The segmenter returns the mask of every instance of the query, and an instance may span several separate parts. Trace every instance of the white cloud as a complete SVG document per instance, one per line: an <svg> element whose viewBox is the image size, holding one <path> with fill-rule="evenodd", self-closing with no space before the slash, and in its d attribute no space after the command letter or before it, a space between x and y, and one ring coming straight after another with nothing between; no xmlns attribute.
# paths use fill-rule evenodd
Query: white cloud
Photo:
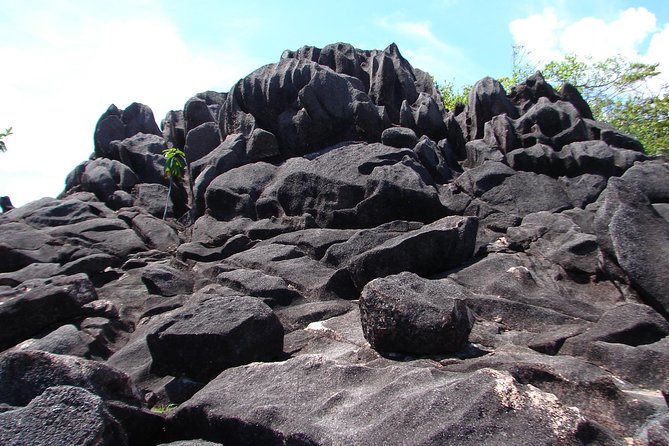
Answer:
<svg viewBox="0 0 669 446"><path fill-rule="evenodd" d="M630 8L621 12L618 18L608 23L601 19L590 17L586 17L565 27L560 34L560 47L563 52L575 54L581 56L589 56L595 59L605 59L619 54L631 58L636 58L638 54L637 49L656 28L656 17L646 9L642 8Z"/></svg>
<svg viewBox="0 0 669 446"><path fill-rule="evenodd" d="M528 62L538 65L557 59L566 54L573 54L598 60L603 60L611 56L622 55L632 60L650 63L660 63L661 76L653 81L654 86L669 82L669 24L665 24L663 29L658 29L656 16L644 7L630 8L619 12L617 18L608 21L595 17L585 17L571 21L561 18L554 8L547 7L540 13L510 22L509 29L516 44L524 46L527 52ZM644 53L644 44L648 42L648 46Z"/></svg>
<svg viewBox="0 0 669 446"><path fill-rule="evenodd" d="M516 44L524 46L527 52L527 56L534 63L539 64L546 60L551 60L560 56L559 43L559 31L564 28L565 22L559 19L555 9L548 7L543 10L541 14L533 14L526 18L514 20L509 24L509 28Z"/></svg>
<svg viewBox="0 0 669 446"><path fill-rule="evenodd" d="M0 195L9 195L16 206L44 196L54 196L62 191L66 174L91 153L94 127L98 118L112 102L122 109L132 102L141 102L152 107L158 123L170 109L181 109L186 100L197 92L209 89L226 92L235 81L261 64L235 51L207 52L188 47L173 24L149 1L143 2L129 21L116 18L112 11L91 11L65 1L26 14L15 10L11 28L0 35L0 52L3 56L2 79L0 86L0 127L13 126L14 134L6 139L8 152L0 154Z"/></svg>

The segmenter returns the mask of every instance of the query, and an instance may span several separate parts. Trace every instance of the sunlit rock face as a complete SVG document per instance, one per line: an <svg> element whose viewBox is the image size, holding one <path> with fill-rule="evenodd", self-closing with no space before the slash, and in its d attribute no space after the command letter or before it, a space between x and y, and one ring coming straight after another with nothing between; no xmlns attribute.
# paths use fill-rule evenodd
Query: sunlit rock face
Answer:
<svg viewBox="0 0 669 446"><path fill-rule="evenodd" d="M669 162L645 156L639 142L596 120L577 90L568 84L556 92L538 72L509 92L489 76L474 84L467 102L447 111L430 75L412 66L393 43L384 50L363 50L339 43L285 51L276 62L256 69L226 92L199 92L157 125L150 107L138 103L105 111L94 130L94 154L68 174L64 193L13 209L4 199L0 233L0 444L167 445L263 444L320 445L501 445L663 444L669 433L667 365L669 361L669 292L665 278L669 252ZM165 177L163 149L181 148L188 164L182 179Z"/></svg>

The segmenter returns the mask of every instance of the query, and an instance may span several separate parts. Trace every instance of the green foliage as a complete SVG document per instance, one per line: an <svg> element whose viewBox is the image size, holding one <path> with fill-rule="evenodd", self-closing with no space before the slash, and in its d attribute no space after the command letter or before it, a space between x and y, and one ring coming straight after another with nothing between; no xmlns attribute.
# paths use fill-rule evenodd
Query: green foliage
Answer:
<svg viewBox="0 0 669 446"><path fill-rule="evenodd" d="M607 120L610 124L622 131L636 137L644 146L647 153L652 154L660 154L669 156L669 95L666 90L663 94L651 97L633 96L626 99L616 101L608 107L609 118Z"/></svg>
<svg viewBox="0 0 669 446"><path fill-rule="evenodd" d="M468 85L464 86L460 91L456 90L454 83L451 81L446 81L442 84L435 84L442 97L445 108L449 110L454 110L457 104L461 104L466 105L468 100L468 96L472 86Z"/></svg>
<svg viewBox="0 0 669 446"><path fill-rule="evenodd" d="M630 61L620 55L601 61L594 61L590 59L579 59L573 55L567 55L562 60L550 62L543 67L542 72L547 81L557 87L567 82L575 86L590 106L595 119L609 123L621 131L639 139L649 154L669 154L669 125L667 120L669 115L669 89L666 85L659 93L653 92L648 88L647 81L660 74L657 64L647 64Z"/></svg>
<svg viewBox="0 0 669 446"><path fill-rule="evenodd" d="M171 179L179 180L183 178L186 166L186 157L184 152L178 148L172 147L164 150L162 153L166 159L164 169L165 175Z"/></svg>
<svg viewBox="0 0 669 446"><path fill-rule="evenodd" d="M157 405L151 408L151 411L155 413L162 414L169 412L179 407L175 404L169 404L167 405Z"/></svg>
<svg viewBox="0 0 669 446"><path fill-rule="evenodd" d="M569 83L576 87L589 105L596 120L609 123L622 132L633 136L641 142L648 154L662 154L669 155L669 86L664 86L659 92L650 90L647 81L660 74L657 64L648 64L630 61L622 56L617 56L601 61L569 55L559 60L551 61L542 66L536 66L527 62L527 54L522 47L516 46L513 49L513 67L511 75L498 78L507 93L515 86L523 82L536 71L541 71L545 79L558 90L564 83ZM471 86L467 86L458 91L454 87L453 82L446 82L439 87L446 108L453 109L457 102L466 103Z"/></svg>
<svg viewBox="0 0 669 446"><path fill-rule="evenodd" d="M2 139L12 134L12 127L8 127L4 132L0 132L0 152L6 152L6 147L5 143Z"/></svg>

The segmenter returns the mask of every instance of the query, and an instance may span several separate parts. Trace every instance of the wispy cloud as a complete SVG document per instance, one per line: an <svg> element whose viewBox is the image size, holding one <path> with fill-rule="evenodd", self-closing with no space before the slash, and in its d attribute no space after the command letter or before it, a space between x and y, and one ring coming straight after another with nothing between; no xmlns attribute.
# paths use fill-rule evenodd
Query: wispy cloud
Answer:
<svg viewBox="0 0 669 446"><path fill-rule="evenodd" d="M17 205L47 195L56 196L62 189L65 175L92 152L92 135L97 118L111 102L122 108L135 101L150 105L159 123L169 109L181 109L186 100L197 92L208 89L227 91L235 81L259 65L259 61L249 58L231 45L225 46L226 51L208 52L192 50L181 37L176 26L150 1L145 1L131 19L121 19L119 14L109 11L70 7L71 2L58 2L29 14L16 10L0 35L0 52L3 56L3 80L0 84L0 128L13 126L15 134L6 139L8 151L0 155L0 195L9 195Z"/></svg>
<svg viewBox="0 0 669 446"><path fill-rule="evenodd" d="M474 64L461 48L439 38L434 32L430 21L408 21L387 17L380 17L373 22L376 26L392 33L396 40L401 40L400 50L411 62L413 66L429 72L433 75L438 76L436 80L453 79L467 79L469 73L473 71Z"/></svg>

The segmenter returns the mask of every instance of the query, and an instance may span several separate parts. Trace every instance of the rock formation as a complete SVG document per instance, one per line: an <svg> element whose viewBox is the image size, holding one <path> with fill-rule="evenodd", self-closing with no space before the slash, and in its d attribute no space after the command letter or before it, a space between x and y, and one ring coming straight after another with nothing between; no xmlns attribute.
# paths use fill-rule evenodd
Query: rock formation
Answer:
<svg viewBox="0 0 669 446"><path fill-rule="evenodd" d="M593 118L588 106L572 85L556 91L537 73L509 93L491 77L475 83L466 106L447 111L428 74L412 67L395 45L369 52L341 43L290 51L236 83L228 93L203 92L190 99L181 111L170 111L159 128L148 105L111 106L99 120L94 133L94 154L68 174L65 191L57 198L43 198L0 215L0 443L10 445L410 445L660 445L669 444L669 286L669 161L646 156L638 141ZM168 195L161 152L170 145L185 150L192 173Z"/></svg>

